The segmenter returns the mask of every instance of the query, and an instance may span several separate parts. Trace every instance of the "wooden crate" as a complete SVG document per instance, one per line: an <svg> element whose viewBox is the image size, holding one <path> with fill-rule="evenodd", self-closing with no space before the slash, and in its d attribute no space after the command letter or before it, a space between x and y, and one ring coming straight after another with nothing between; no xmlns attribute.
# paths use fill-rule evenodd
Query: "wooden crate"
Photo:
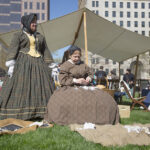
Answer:
<svg viewBox="0 0 150 150"><path fill-rule="evenodd" d="M130 106L124 105L118 105L119 109L120 118L130 118Z"/></svg>

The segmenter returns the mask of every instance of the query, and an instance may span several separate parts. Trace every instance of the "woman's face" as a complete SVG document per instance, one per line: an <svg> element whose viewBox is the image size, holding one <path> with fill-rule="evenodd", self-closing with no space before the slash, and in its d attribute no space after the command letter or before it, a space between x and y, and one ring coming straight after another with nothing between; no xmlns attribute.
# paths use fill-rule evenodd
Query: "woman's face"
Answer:
<svg viewBox="0 0 150 150"><path fill-rule="evenodd" d="M77 50L70 56L70 58L74 63L78 63L76 62L80 61L81 56L81 52Z"/></svg>
<svg viewBox="0 0 150 150"><path fill-rule="evenodd" d="M35 18L31 23L30 26L31 31L34 32L35 32L37 27L37 22Z"/></svg>

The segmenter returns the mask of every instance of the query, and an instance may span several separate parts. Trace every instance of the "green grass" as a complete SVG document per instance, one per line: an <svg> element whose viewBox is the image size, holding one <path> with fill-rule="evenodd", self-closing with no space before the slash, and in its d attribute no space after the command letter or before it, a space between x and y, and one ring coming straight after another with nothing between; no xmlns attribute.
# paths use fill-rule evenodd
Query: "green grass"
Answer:
<svg viewBox="0 0 150 150"><path fill-rule="evenodd" d="M52 128L40 128L35 131L26 133L27 134L19 135L6 135L0 136L0 150L150 150L150 145L148 146L126 145L128 146L121 147L115 146L117 147L105 147L99 144L97 144L87 141L76 132L74 132L70 131L69 127L65 126L60 126L56 125ZM121 124L146 123L150 123L150 112L145 112L141 110L135 110L131 111L131 117L128 119L121 119ZM123 100L126 104L130 102L128 100L124 98Z"/></svg>
<svg viewBox="0 0 150 150"><path fill-rule="evenodd" d="M150 146L139 146L129 145L122 147L103 147L103 146L99 144L95 144L91 142L88 142L77 133L75 132L70 131L68 127L55 125L53 128L41 129L37 129L36 131L25 133L27 134L19 135L4 135L0 137L0 150L132 150L130 149L137 150L149 150L150 148Z"/></svg>

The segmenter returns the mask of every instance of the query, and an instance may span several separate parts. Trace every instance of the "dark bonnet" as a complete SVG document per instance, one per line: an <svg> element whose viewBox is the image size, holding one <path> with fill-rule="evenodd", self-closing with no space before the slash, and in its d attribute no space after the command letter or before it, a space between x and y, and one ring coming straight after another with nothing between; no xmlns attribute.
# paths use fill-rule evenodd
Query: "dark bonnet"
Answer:
<svg viewBox="0 0 150 150"><path fill-rule="evenodd" d="M30 28L31 22L35 19L37 19L37 15L35 14L29 14L31 15L26 15L21 18L21 22L23 25L23 30L24 28L26 32L33 34Z"/></svg>
<svg viewBox="0 0 150 150"><path fill-rule="evenodd" d="M68 50L70 55L71 55L76 51L80 51L81 53L81 49L78 47L74 45L72 45Z"/></svg>

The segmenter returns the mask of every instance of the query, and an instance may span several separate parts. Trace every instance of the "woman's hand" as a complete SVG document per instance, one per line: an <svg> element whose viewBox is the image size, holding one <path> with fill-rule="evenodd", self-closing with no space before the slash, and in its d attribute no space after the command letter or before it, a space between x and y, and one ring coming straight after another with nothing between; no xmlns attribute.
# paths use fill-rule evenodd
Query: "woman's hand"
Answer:
<svg viewBox="0 0 150 150"><path fill-rule="evenodd" d="M86 82L89 84L91 82L91 78L89 76L86 78Z"/></svg>
<svg viewBox="0 0 150 150"><path fill-rule="evenodd" d="M88 82L83 78L78 78L80 79L76 79L76 83L83 85L88 85Z"/></svg>

